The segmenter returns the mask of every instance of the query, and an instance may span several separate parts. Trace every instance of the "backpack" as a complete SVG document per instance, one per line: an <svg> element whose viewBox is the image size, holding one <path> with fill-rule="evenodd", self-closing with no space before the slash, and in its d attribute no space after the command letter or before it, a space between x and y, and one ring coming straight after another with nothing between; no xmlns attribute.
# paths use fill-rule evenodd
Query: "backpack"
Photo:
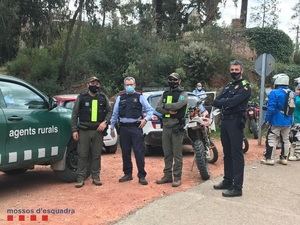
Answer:
<svg viewBox="0 0 300 225"><path fill-rule="evenodd" d="M294 93L290 90L285 89L284 91L286 92L286 96L284 108L284 115L289 116L293 115L293 113L295 109Z"/></svg>

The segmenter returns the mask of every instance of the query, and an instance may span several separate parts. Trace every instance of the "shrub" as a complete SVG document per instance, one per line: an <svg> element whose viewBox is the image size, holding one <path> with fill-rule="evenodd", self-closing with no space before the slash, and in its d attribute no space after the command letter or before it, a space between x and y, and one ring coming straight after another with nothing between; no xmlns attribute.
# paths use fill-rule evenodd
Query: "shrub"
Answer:
<svg viewBox="0 0 300 225"><path fill-rule="evenodd" d="M46 49L29 48L19 51L19 52L15 60L12 61L7 64L7 68L9 73L26 80L34 85L43 91L49 94L53 94L60 90L60 87L56 84L56 80L58 75L58 60L53 58L49 55L49 51Z"/></svg>
<svg viewBox="0 0 300 225"><path fill-rule="evenodd" d="M289 36L281 30L275 29L269 27L265 28L261 28L257 27L255 28L251 28L246 30L245 34L248 39L250 46L255 49L258 55L265 53L269 53L273 55L278 62L288 63L291 59L292 54L294 49L293 43Z"/></svg>

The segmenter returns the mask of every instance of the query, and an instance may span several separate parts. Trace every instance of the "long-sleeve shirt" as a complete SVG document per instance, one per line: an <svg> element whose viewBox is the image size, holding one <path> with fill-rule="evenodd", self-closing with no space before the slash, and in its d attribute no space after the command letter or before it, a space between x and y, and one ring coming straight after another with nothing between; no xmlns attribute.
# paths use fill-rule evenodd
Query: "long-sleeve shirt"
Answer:
<svg viewBox="0 0 300 225"><path fill-rule="evenodd" d="M78 120L80 123L79 118L79 105L80 107L79 100L79 96L78 96L74 104L73 111L72 110L71 124L72 132L77 131L78 129ZM102 93L101 94L105 97L106 101L106 112L105 121L107 121L108 123L110 116L111 118L111 108L107 96ZM100 122L96 123L99 124L100 124Z"/></svg>
<svg viewBox="0 0 300 225"><path fill-rule="evenodd" d="M248 82L242 79L232 82L231 82L227 85L219 96L217 96L213 103L213 107L214 106L221 109L222 110L222 114L227 115L235 114L239 113L240 114L244 113L247 107L247 104L249 99L251 95L251 91L250 86Z"/></svg>
<svg viewBox="0 0 300 225"><path fill-rule="evenodd" d="M163 94L161 97L158 102L156 109L156 111L164 115L165 114L169 114L171 110L172 111L176 112L177 111L183 107L185 107L186 106L188 101L188 97L187 93L183 91L184 90L179 87L178 87L182 92L179 97L178 101L174 103L163 103ZM178 119L174 118L163 118L163 122L164 126L173 126L180 123L179 122Z"/></svg>
<svg viewBox="0 0 300 225"><path fill-rule="evenodd" d="M299 124L300 122L300 96L296 96L295 99L295 104L294 119L294 124Z"/></svg>
<svg viewBox="0 0 300 225"><path fill-rule="evenodd" d="M284 90L289 90L287 86L279 86L275 89L274 89L270 92L268 102L266 115L265 120L267 122L274 126L281 126L288 127L292 125L292 121L294 117L285 115L283 111L284 111L285 105L286 104L287 92Z"/></svg>
<svg viewBox="0 0 300 225"><path fill-rule="evenodd" d="M194 89L192 93L194 94L201 99L203 99L207 97L206 92L204 89L202 89L199 91L196 87L195 91Z"/></svg>
<svg viewBox="0 0 300 225"><path fill-rule="evenodd" d="M140 119L138 119L119 117L119 109L120 97L119 95L116 99L114 106L113 111L110 122L111 122L111 128L113 129L118 121L122 123L133 123L138 121ZM145 96L141 95L140 94L139 100L142 105L142 109L146 114L145 118L147 121L151 120L153 113L154 110L146 99Z"/></svg>

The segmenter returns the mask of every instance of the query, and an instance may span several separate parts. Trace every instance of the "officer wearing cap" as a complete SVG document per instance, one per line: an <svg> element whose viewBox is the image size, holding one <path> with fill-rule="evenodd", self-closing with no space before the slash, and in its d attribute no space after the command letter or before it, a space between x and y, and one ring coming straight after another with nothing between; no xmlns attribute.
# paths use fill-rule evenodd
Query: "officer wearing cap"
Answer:
<svg viewBox="0 0 300 225"><path fill-rule="evenodd" d="M220 190L224 190L222 194L225 197L230 197L241 196L242 192L244 173L244 159L242 147L243 137L243 130L245 126L245 113L249 99L251 95L250 84L242 78L243 70L243 66L241 62L237 60L235 60L230 63L230 74L233 81L227 84L219 96L218 95L212 105L221 109L221 140L223 148L224 158L224 174L223 181L216 185L214 185L214 189Z"/></svg>
<svg viewBox="0 0 300 225"><path fill-rule="evenodd" d="M87 172L87 168L90 166L93 183L98 186L102 185L100 180L101 158L101 153L103 145L103 136L106 134L107 122L111 114L111 110L107 96L100 92L100 80L94 76L87 79L87 86L88 90L85 92L80 94L75 102L72 114L72 135L74 140L78 142L78 159L77 180L75 187L79 188L83 186ZM88 162L88 157L91 150L91 166Z"/></svg>
<svg viewBox="0 0 300 225"><path fill-rule="evenodd" d="M114 106L113 113L111 119L111 136L114 137L115 135L114 128L117 123L119 123L120 129L120 144L122 152L123 168L124 175L119 180L119 182L125 182L129 181L133 179L132 175L132 171L133 167L131 159L131 151L133 147L133 149L136 161L138 172L139 183L142 185L147 185L148 181L145 178L147 174L144 168L145 166L144 156L145 152L144 147L144 138L142 129L145 125L151 118L153 114L153 109L145 98L141 93L135 91L136 83L134 77L126 77L124 80L124 89L116 99ZM145 112L147 116L143 117L143 112Z"/></svg>
<svg viewBox="0 0 300 225"><path fill-rule="evenodd" d="M184 133L185 118L187 103L187 94L180 85L181 81L179 74L173 73L168 76L168 81L169 89L164 92L158 103L156 110L157 111L163 114L163 124L162 141L162 145L164 153L164 157L165 167L163 171L164 175L161 179L156 181L157 184L172 183L172 187L177 187L181 185L182 167L182 145Z"/></svg>

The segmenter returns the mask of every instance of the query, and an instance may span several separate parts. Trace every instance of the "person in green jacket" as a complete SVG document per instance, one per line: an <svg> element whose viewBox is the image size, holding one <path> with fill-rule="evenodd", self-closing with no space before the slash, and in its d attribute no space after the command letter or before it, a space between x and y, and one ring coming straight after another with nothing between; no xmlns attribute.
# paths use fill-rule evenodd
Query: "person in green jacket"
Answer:
<svg viewBox="0 0 300 225"><path fill-rule="evenodd" d="M295 108L294 115L293 126L291 130L291 139L292 144L291 144L289 156L287 160L294 161L300 160L300 116L300 82L297 82L297 80L295 80L297 84L296 88L295 89Z"/></svg>

